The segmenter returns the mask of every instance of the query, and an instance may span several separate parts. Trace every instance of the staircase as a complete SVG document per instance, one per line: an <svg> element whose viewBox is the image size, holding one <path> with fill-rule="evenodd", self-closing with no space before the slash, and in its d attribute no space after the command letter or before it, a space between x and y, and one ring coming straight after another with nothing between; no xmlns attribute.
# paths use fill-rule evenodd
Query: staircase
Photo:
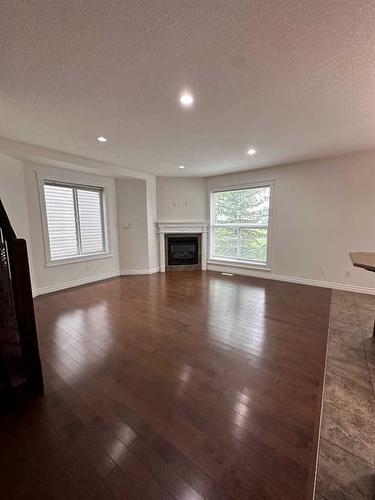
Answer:
<svg viewBox="0 0 375 500"><path fill-rule="evenodd" d="M43 379L39 353L29 269L26 240L17 238L3 205L0 199L0 409L14 406L21 397L42 395L43 391Z"/></svg>

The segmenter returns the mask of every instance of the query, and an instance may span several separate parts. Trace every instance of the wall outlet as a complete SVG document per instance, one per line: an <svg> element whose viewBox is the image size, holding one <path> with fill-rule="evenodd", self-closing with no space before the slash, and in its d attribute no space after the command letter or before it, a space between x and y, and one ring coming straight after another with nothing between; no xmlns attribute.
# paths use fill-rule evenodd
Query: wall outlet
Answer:
<svg viewBox="0 0 375 500"><path fill-rule="evenodd" d="M320 270L320 274L323 276L326 276L326 268L325 266L321 266Z"/></svg>
<svg viewBox="0 0 375 500"><path fill-rule="evenodd" d="M91 264L87 263L85 265L85 271L89 271L90 269L90 265Z"/></svg>
<svg viewBox="0 0 375 500"><path fill-rule="evenodd" d="M350 270L346 270L344 273L345 278L347 279L351 279L352 275L351 276L351 272Z"/></svg>

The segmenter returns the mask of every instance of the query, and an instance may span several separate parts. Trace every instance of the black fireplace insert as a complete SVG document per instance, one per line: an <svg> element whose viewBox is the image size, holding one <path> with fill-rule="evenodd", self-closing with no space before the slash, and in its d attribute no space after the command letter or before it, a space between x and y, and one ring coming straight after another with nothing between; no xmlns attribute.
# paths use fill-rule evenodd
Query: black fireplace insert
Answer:
<svg viewBox="0 0 375 500"><path fill-rule="evenodd" d="M167 241L168 263L169 266L182 265L197 265L199 261L199 243L198 236L172 236L168 235Z"/></svg>

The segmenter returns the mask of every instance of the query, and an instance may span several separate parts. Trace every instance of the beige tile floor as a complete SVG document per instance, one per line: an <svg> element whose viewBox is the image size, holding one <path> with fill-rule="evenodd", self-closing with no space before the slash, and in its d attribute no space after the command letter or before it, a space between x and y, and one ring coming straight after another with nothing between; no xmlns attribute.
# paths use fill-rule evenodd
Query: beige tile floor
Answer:
<svg viewBox="0 0 375 500"><path fill-rule="evenodd" d="M375 313L375 296L338 291L332 291L332 298L326 374L324 393L316 490L315 500L345 500L349 499L360 500L375 500L375 343L372 337L373 324Z"/></svg>

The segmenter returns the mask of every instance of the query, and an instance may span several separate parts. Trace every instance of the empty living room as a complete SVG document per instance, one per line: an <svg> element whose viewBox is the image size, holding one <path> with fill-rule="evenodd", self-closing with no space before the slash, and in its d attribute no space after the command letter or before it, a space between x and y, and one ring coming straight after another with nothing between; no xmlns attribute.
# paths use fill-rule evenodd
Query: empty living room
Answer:
<svg viewBox="0 0 375 500"><path fill-rule="evenodd" d="M375 0L59 0L1 0L0 13L0 500L375 500Z"/></svg>

